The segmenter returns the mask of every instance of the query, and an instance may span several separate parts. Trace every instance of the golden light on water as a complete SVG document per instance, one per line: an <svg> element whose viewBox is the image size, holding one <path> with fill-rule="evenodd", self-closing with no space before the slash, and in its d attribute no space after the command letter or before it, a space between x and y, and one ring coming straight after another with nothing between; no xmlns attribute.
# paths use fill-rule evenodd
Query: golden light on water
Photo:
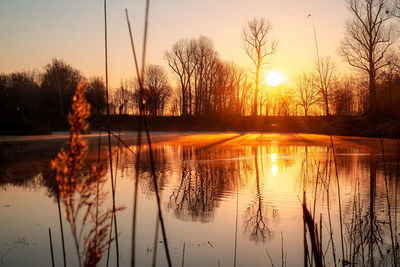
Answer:
<svg viewBox="0 0 400 267"><path fill-rule="evenodd" d="M278 158L278 154L276 153L271 153L271 160L273 164L272 163L271 171L272 177L277 177L279 169L277 164L276 163Z"/></svg>
<svg viewBox="0 0 400 267"><path fill-rule="evenodd" d="M273 163L271 168L271 172L273 177L276 177L278 174L279 169L276 163Z"/></svg>
<svg viewBox="0 0 400 267"><path fill-rule="evenodd" d="M268 85L275 87L282 83L284 79L284 76L280 73L276 71L271 71L266 74L265 79Z"/></svg>

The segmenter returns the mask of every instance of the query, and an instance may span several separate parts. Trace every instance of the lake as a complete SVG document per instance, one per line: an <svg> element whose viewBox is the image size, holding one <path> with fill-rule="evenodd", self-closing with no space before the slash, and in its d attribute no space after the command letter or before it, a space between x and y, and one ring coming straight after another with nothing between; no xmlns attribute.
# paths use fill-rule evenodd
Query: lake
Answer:
<svg viewBox="0 0 400 267"><path fill-rule="evenodd" d="M314 258L309 227L306 232L308 253L305 253L303 209L303 201L312 217L324 264L329 267L343 258L360 266L388 266L393 262L393 246L397 248L399 216L398 200L399 170L399 149L397 140L383 139L383 148L380 139L333 136L333 147L329 136L305 134L296 134L152 132L154 163L166 236L173 266L211 266L273 266L281 266L283 260L287 266L303 266L304 254ZM51 266L49 235L50 227L56 266L63 266L63 261L54 170L50 166L51 159L67 142L67 133L55 133L47 136L0 137L0 213L0 266ZM136 132L122 132L121 137L126 146L113 139L113 167L115 182L116 206L126 208L116 213L120 261L120 266L130 266L131 257L133 200L135 186ZM136 240L136 266L152 266L156 228L158 228L156 266L167 266L165 247L161 230L157 225L157 208L148 147L143 139L138 184ZM107 136L101 135L100 158L106 162L106 183L104 189L108 194L100 209L105 210L112 208L110 181L110 166L107 160ZM67 266L77 266L77 258L69 224L63 215ZM85 167L98 161L98 134L89 134L84 137L89 146ZM115 240L110 247L109 266L116 266ZM99 265L106 266L107 248Z"/></svg>

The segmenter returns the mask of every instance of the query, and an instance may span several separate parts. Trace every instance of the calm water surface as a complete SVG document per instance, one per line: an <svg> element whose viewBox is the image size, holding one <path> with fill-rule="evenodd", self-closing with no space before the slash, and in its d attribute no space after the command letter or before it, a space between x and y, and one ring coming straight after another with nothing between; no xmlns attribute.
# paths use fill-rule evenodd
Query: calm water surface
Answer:
<svg viewBox="0 0 400 267"><path fill-rule="evenodd" d="M283 256L289 266L302 266L304 259L303 213L301 203L305 191L308 206L319 224L322 219L322 245L327 266L333 264L332 243L329 239L329 229L332 228L332 237L337 259L342 258L339 217L338 190L334 160L329 136L292 134L215 133L210 134L180 133L152 133L155 162L161 196L161 203L173 266L182 266L183 245L185 249L184 266L233 266L236 258L236 266L270 266L271 262L280 267ZM48 136L0 137L0 266L51 266L48 227L52 230L56 266L62 266L62 255L54 181L54 173L50 168L51 156L56 154L66 141L64 132ZM334 142L342 210L345 259L356 259L359 266L370 264L368 254L372 243L375 264L385 265L390 264L391 237L389 229L388 210L385 177L390 200L394 239L397 238L398 205L397 194L399 168L397 141L384 139L384 154L379 139L333 137ZM127 149L114 143L114 155L113 162L117 177L116 196L117 205L126 208L117 214L121 266L130 266L133 191L134 187L135 156ZM138 266L151 266L152 262L157 210L147 147L142 146L142 163L140 167L136 261ZM67 264L75 267L77 261L68 223L64 220L67 249ZM88 135L89 151L87 164L97 161L97 135ZM135 133L126 132L120 135L133 152L137 151ZM159 234L157 261L157 266L167 266L162 239ZM115 265L115 243L111 244L110 267ZM106 137L102 136L101 156L107 156ZM103 209L111 208L110 192ZM101 266L105 264L105 254Z"/></svg>

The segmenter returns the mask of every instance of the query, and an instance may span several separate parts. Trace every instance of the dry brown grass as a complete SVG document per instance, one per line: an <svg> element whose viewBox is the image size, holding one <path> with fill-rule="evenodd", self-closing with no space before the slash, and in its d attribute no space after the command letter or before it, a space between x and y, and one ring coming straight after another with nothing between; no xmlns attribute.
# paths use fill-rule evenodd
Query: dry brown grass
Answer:
<svg viewBox="0 0 400 267"><path fill-rule="evenodd" d="M99 162L90 166L90 170L86 172L83 168L84 161L86 157L88 148L87 143L81 138L80 133L86 131L88 127L87 119L90 114L90 107L84 96L84 91L86 87L86 83L81 83L77 88L73 99L72 112L69 114L68 119L70 126L70 133L67 150L61 149L56 158L51 161L52 167L56 172L56 177L61 199L63 203L66 218L69 223L75 245L79 266L96 266L99 262L107 246L112 240L108 240L108 232L111 226L109 222L113 214L112 209L103 210L98 208L104 204L107 194L104 189L106 179L105 175L106 171L105 162Z"/></svg>

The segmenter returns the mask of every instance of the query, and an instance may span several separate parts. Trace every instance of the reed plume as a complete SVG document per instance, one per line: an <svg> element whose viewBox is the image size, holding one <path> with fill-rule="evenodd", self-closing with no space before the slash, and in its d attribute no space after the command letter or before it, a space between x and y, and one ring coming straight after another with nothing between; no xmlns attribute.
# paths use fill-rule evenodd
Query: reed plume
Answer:
<svg viewBox="0 0 400 267"><path fill-rule="evenodd" d="M58 154L51 162L52 167L56 172L56 179L62 201L64 205L66 219L69 223L75 245L79 266L96 266L99 262L108 244L112 241L107 238L107 234L111 225L108 223L114 212L110 209L102 212L98 207L103 205L107 195L104 189L106 179L105 175L106 171L105 162L99 162L90 166L89 172L84 173L83 166L88 149L87 142L82 139L80 134L88 129L87 119L90 114L90 106L86 101L84 94L86 85L83 81L78 86L73 99L72 112L69 114L68 119L70 126L70 133L68 141L68 150L66 151L62 148ZM83 249L80 248L83 243Z"/></svg>

